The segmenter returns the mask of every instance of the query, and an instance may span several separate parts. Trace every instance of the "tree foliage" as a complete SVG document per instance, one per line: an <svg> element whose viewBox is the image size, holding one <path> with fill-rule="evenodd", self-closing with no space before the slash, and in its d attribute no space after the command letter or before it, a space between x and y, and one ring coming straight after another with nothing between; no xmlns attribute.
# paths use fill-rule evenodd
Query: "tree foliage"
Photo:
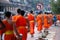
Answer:
<svg viewBox="0 0 60 40"><path fill-rule="evenodd" d="M56 14L60 14L60 0L51 0L51 6L52 12Z"/></svg>

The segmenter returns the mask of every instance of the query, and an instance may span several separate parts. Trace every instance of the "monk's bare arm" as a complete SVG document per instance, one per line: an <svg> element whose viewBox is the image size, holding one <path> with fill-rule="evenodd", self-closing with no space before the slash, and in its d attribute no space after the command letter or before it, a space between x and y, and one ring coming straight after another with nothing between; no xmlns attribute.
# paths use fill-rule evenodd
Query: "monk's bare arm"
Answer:
<svg viewBox="0 0 60 40"><path fill-rule="evenodd" d="M17 31L15 24L16 25L14 22L13 27L14 32L19 40L20 39L22 38L22 35L19 35Z"/></svg>

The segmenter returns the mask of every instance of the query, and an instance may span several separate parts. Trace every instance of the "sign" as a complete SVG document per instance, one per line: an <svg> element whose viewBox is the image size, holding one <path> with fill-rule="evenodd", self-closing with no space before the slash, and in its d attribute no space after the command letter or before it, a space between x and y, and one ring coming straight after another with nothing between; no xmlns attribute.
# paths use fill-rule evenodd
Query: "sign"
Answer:
<svg viewBox="0 0 60 40"><path fill-rule="evenodd" d="M41 3L37 4L37 8L38 10L42 10L43 9L43 5L44 4Z"/></svg>

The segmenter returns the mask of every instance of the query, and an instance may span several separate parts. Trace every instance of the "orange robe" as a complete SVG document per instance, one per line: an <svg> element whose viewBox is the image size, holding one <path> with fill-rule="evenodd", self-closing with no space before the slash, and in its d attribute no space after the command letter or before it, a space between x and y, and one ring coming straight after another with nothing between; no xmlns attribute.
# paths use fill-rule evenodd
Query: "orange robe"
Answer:
<svg viewBox="0 0 60 40"><path fill-rule="evenodd" d="M13 20L16 24L16 27L19 34L22 34L22 40L27 40L27 30L26 26L27 24L26 20L23 16L19 15L18 15L14 17L13 16ZM15 17L16 17L16 18L15 19Z"/></svg>
<svg viewBox="0 0 60 40"><path fill-rule="evenodd" d="M60 15L57 15L57 20L60 20Z"/></svg>
<svg viewBox="0 0 60 40"><path fill-rule="evenodd" d="M16 40L15 35L14 37L13 29L12 25L9 24L7 20L3 20L3 24L4 23L6 27L5 28L5 33L4 31L5 34L4 39L7 40Z"/></svg>
<svg viewBox="0 0 60 40"><path fill-rule="evenodd" d="M53 15L51 13L50 16L51 20L50 25L54 24L53 23Z"/></svg>
<svg viewBox="0 0 60 40"><path fill-rule="evenodd" d="M53 15L52 14L48 14L48 20L49 22L48 23L50 27L53 23Z"/></svg>
<svg viewBox="0 0 60 40"><path fill-rule="evenodd" d="M37 30L40 31L42 30L42 15L40 15L42 14L38 15L36 19L37 23L37 27L38 25Z"/></svg>
<svg viewBox="0 0 60 40"><path fill-rule="evenodd" d="M32 14L28 14L28 18L30 27L30 34L34 34L34 16Z"/></svg>
<svg viewBox="0 0 60 40"><path fill-rule="evenodd" d="M44 18L44 28L47 29L49 28L48 19L48 17L45 13Z"/></svg>

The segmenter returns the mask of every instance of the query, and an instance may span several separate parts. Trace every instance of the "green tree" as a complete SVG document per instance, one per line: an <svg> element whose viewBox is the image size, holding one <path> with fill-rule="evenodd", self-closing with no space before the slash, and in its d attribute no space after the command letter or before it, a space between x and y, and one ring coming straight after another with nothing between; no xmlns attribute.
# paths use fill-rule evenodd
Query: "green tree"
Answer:
<svg viewBox="0 0 60 40"><path fill-rule="evenodd" d="M60 14L60 0L51 0L51 6L52 12L56 14Z"/></svg>

